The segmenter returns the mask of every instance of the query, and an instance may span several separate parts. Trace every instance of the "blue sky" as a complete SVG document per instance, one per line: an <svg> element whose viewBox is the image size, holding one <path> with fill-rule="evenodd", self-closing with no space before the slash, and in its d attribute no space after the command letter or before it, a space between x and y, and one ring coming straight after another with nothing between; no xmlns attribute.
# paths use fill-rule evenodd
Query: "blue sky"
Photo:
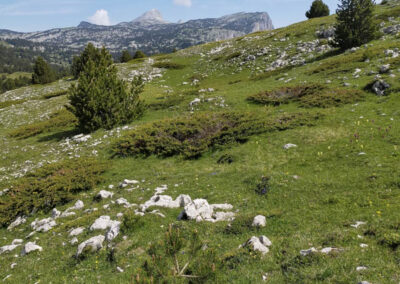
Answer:
<svg viewBox="0 0 400 284"><path fill-rule="evenodd" d="M305 19L304 14L313 0L0 0L0 29L8 29L18 31L35 31L53 28L76 26L83 20L106 24L114 24L124 21L129 21L139 16L148 10L157 9L162 13L165 19L171 22L176 22L180 20L186 20L221 16L242 11L246 12L265 11L269 13L276 27L282 27ZM338 0L324 0L330 7L333 13L336 9Z"/></svg>

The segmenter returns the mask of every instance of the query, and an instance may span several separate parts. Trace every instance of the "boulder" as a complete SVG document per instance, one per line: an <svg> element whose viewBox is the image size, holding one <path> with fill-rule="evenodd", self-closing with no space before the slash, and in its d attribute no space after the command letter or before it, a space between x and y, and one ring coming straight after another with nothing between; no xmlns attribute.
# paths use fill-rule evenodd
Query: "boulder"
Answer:
<svg viewBox="0 0 400 284"><path fill-rule="evenodd" d="M113 221L113 224L112 222L111 226L105 236L105 237L107 241L111 241L117 237L119 235L121 222L117 221Z"/></svg>
<svg viewBox="0 0 400 284"><path fill-rule="evenodd" d="M55 219L61 216L61 212L55 208L52 210L52 218Z"/></svg>
<svg viewBox="0 0 400 284"><path fill-rule="evenodd" d="M95 220L95 222L91 225L90 229L91 231L96 230L105 230L111 227L116 221L112 221L110 217L108 216L100 216L99 218Z"/></svg>
<svg viewBox="0 0 400 284"><path fill-rule="evenodd" d="M272 242L265 236L261 236L259 237L253 236L245 243L240 246L243 247L248 247L255 251L261 252L263 255L267 254L269 251L269 247L272 246Z"/></svg>
<svg viewBox="0 0 400 284"><path fill-rule="evenodd" d="M101 190L96 196L96 199L100 200L110 198L115 194L113 193L105 190Z"/></svg>
<svg viewBox="0 0 400 284"><path fill-rule="evenodd" d="M77 236L81 234L82 234L85 229L84 227L81 227L74 229L70 231L69 236L72 237Z"/></svg>
<svg viewBox="0 0 400 284"><path fill-rule="evenodd" d="M208 221L212 220L213 209L205 199L196 199L187 205L186 205L184 210L186 218L189 220L194 220L199 221L208 220Z"/></svg>
<svg viewBox="0 0 400 284"><path fill-rule="evenodd" d="M36 219L35 221L31 223L31 227L34 231L39 232L47 232L57 225L54 219L50 217L51 218L48 218L40 220Z"/></svg>
<svg viewBox="0 0 400 284"><path fill-rule="evenodd" d="M26 255L34 251L42 251L42 247L41 247L37 245L33 242L28 242L28 243L24 245L22 250L21 253L22 256Z"/></svg>
<svg viewBox="0 0 400 284"><path fill-rule="evenodd" d="M126 208L129 208L133 206L133 205L128 202L125 198L120 198L116 200L116 202L118 205L122 205Z"/></svg>
<svg viewBox="0 0 400 284"><path fill-rule="evenodd" d="M119 185L122 189L123 188L134 185L139 184L139 181L135 180L130 180L126 179Z"/></svg>
<svg viewBox="0 0 400 284"><path fill-rule="evenodd" d="M300 255L305 256L307 256L314 253L316 253L319 251L315 248L313 247L311 248L306 250L302 250L300 251Z"/></svg>
<svg viewBox="0 0 400 284"><path fill-rule="evenodd" d="M266 225L266 217L261 215L257 215L259 216L254 217L253 221L252 226L257 227L265 227Z"/></svg>
<svg viewBox="0 0 400 284"><path fill-rule="evenodd" d="M78 240L75 236L70 242L71 245L76 245L74 244L78 243Z"/></svg>
<svg viewBox="0 0 400 284"><path fill-rule="evenodd" d="M390 64L385 64L387 65L382 65L380 68L379 72L382 74L384 73L388 73L390 69Z"/></svg>
<svg viewBox="0 0 400 284"><path fill-rule="evenodd" d="M1 247L0 248L0 255L4 253L13 251L13 250L19 246L19 244L11 244L13 245L8 245Z"/></svg>
<svg viewBox="0 0 400 284"><path fill-rule="evenodd" d="M298 146L295 144L290 143L285 145L282 147L286 150L293 148L297 148Z"/></svg>
<svg viewBox="0 0 400 284"><path fill-rule="evenodd" d="M329 27L329 28L317 31L316 34L319 38L323 38L325 39L334 37L335 33L335 28L333 27Z"/></svg>
<svg viewBox="0 0 400 284"><path fill-rule="evenodd" d="M390 88L390 85L384 81L382 80L377 80L372 86L372 90L375 94L379 96L383 96L385 95L385 91Z"/></svg>
<svg viewBox="0 0 400 284"><path fill-rule="evenodd" d="M87 240L79 245L77 250L76 257L79 257L86 248L90 248L92 252L97 251L103 248L103 245L102 245L105 239L106 238L102 235L97 235L99 236L93 237Z"/></svg>
<svg viewBox="0 0 400 284"><path fill-rule="evenodd" d="M26 223L26 218L24 217L18 216L20 217L16 217L18 218L8 226L7 230L11 230L20 225Z"/></svg>

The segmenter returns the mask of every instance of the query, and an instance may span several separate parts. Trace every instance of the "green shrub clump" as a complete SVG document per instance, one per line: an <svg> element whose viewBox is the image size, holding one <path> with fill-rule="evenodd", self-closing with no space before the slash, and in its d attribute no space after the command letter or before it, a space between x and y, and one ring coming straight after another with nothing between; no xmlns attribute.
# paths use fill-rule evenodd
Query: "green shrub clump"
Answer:
<svg viewBox="0 0 400 284"><path fill-rule="evenodd" d="M322 85L317 84L305 85L290 87L285 87L270 91L262 92L248 97L248 101L260 104L278 106L282 104L286 104L293 101L299 102L302 107L316 107L323 108L336 107L342 105L356 102L361 100L364 98L364 94L360 91L356 90L336 89L330 89Z"/></svg>
<svg viewBox="0 0 400 284"><path fill-rule="evenodd" d="M100 52L100 58L97 62L89 59L83 69L79 76L78 85L72 85L69 91L69 95L70 105L66 108L77 117L79 128L85 132L91 132L101 128L112 129L114 126L128 123L140 117L144 113L145 107L139 97L144 88L144 83L140 77L135 77L130 86L124 81L118 78L116 66L111 65L111 56L104 48Z"/></svg>
<svg viewBox="0 0 400 284"><path fill-rule="evenodd" d="M76 126L77 121L74 115L67 111L64 109L51 114L49 119L47 120L21 126L9 132L10 137L21 139L25 139L31 137L44 133L48 133L56 130L62 128L68 127L68 126L72 127Z"/></svg>
<svg viewBox="0 0 400 284"><path fill-rule="evenodd" d="M186 68L184 67L186 66L181 64L165 61L161 61L163 62L157 62L153 64L153 67L157 68L170 69L177 70Z"/></svg>
<svg viewBox="0 0 400 284"><path fill-rule="evenodd" d="M66 90L61 90L53 92L46 94L42 95L42 98L47 100L48 99L49 99L62 96L67 95L68 91Z"/></svg>
<svg viewBox="0 0 400 284"><path fill-rule="evenodd" d="M12 186L7 194L0 197L0 222L1 226L5 226L11 223L18 216L27 215L40 210L47 212L57 206L65 204L73 200L75 195L80 192L91 190L102 180L101 175L106 169L105 164L89 159L76 159L45 166L16 181Z"/></svg>
<svg viewBox="0 0 400 284"><path fill-rule="evenodd" d="M10 106L21 104L25 103L28 100L9 100L11 101L6 101L0 102L0 109L6 108Z"/></svg>
<svg viewBox="0 0 400 284"><path fill-rule="evenodd" d="M279 116L266 118L260 115L236 112L223 112L215 113L199 114L172 119L167 119L144 125L139 128L124 135L113 147L113 151L116 156L145 156L156 155L162 157L181 155L185 158L198 158L205 152L211 149L234 143L242 143L247 141L250 136L267 132L283 130L305 125L312 125L315 120L318 116L305 113L285 114Z"/></svg>

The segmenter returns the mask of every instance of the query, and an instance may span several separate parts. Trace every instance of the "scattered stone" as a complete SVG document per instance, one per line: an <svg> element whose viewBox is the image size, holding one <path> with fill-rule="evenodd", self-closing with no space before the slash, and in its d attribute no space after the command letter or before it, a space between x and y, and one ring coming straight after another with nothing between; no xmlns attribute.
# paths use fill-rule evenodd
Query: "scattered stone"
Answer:
<svg viewBox="0 0 400 284"><path fill-rule="evenodd" d="M38 219L31 223L31 227L34 231L39 232L47 232L57 225L54 219L50 217L50 218L43 219L39 221Z"/></svg>
<svg viewBox="0 0 400 284"><path fill-rule="evenodd" d="M0 255L4 253L13 251L13 250L19 246L19 244L11 244L13 245L8 245L1 247L0 248Z"/></svg>
<svg viewBox="0 0 400 284"><path fill-rule="evenodd" d="M300 255L305 256L307 256L314 253L316 253L319 251L315 248L313 247L307 250L302 250L300 251Z"/></svg>
<svg viewBox="0 0 400 284"><path fill-rule="evenodd" d="M357 221L355 224L351 225L351 227L356 228L358 228L360 226L365 225L368 223L361 221Z"/></svg>
<svg viewBox="0 0 400 284"><path fill-rule="evenodd" d="M70 212L66 211L62 213L60 217L61 218L65 218L73 216L77 215L76 214L75 212Z"/></svg>
<svg viewBox="0 0 400 284"><path fill-rule="evenodd" d="M385 64L387 65L383 65L380 67L380 71L379 71L381 74L389 72L390 68L390 64Z"/></svg>
<svg viewBox="0 0 400 284"><path fill-rule="evenodd" d="M103 245L102 245L105 239L106 238L102 235L97 235L99 236L93 237L87 240L79 245L77 250L76 257L79 257L85 249L89 247L90 248L92 252L97 251L103 248Z"/></svg>
<svg viewBox="0 0 400 284"><path fill-rule="evenodd" d="M362 248L366 248L369 246L366 244L362 244L364 243L360 244L360 247Z"/></svg>
<svg viewBox="0 0 400 284"><path fill-rule="evenodd" d="M383 96L385 95L385 91L391 87L389 84L382 80L378 79L372 86L372 90L375 94L379 96Z"/></svg>
<svg viewBox="0 0 400 284"><path fill-rule="evenodd" d="M10 269L14 269L17 265L17 263L12 263L10 267L12 268Z"/></svg>
<svg viewBox="0 0 400 284"><path fill-rule="evenodd" d="M113 193L105 190L101 190L96 196L96 199L100 200L110 198L115 194Z"/></svg>
<svg viewBox="0 0 400 284"><path fill-rule="evenodd" d="M323 38L326 39L334 37L335 33L335 28L333 27L329 27L329 28L317 31L316 34L319 38Z"/></svg>
<svg viewBox="0 0 400 284"><path fill-rule="evenodd" d="M111 241L117 237L119 235L121 222L117 221L113 221L113 222L110 227L110 228L106 234L105 236L107 241Z"/></svg>
<svg viewBox="0 0 400 284"><path fill-rule="evenodd" d="M78 240L75 236L70 242L71 245L76 245L74 244L78 243Z"/></svg>
<svg viewBox="0 0 400 284"><path fill-rule="evenodd" d="M72 237L77 236L81 234L82 234L85 229L84 227L81 227L71 230L69 236Z"/></svg>
<svg viewBox="0 0 400 284"><path fill-rule="evenodd" d="M79 210L84 208L84 203L80 200L79 200L74 204L75 205L71 207L66 210L67 212L70 211L75 210Z"/></svg>
<svg viewBox="0 0 400 284"><path fill-rule="evenodd" d="M282 147L286 150L293 148L297 148L298 146L296 144L292 144L290 143L285 145Z"/></svg>
<svg viewBox="0 0 400 284"><path fill-rule="evenodd" d="M18 218L8 226L7 230L11 230L22 224L26 223L26 218L24 217L18 216L20 217L16 217Z"/></svg>
<svg viewBox="0 0 400 284"><path fill-rule="evenodd" d="M363 271L369 269L365 266L358 266L356 269L357 272Z"/></svg>
<svg viewBox="0 0 400 284"><path fill-rule="evenodd" d="M120 198L116 200L116 202L118 205L122 205L126 208L129 208L133 206L133 204L131 204L124 198Z"/></svg>
<svg viewBox="0 0 400 284"><path fill-rule="evenodd" d="M257 237L253 236L245 243L240 246L241 247L250 247L252 250L261 252L264 255L269 252L269 247L273 245L272 244L270 240L265 236L263 236Z"/></svg>
<svg viewBox="0 0 400 284"><path fill-rule="evenodd" d="M61 216L61 212L55 208L52 210L52 218L55 219Z"/></svg>
<svg viewBox="0 0 400 284"><path fill-rule="evenodd" d="M130 180L126 179L121 183L119 184L120 188L124 188L130 186L139 184L139 181L135 180Z"/></svg>
<svg viewBox="0 0 400 284"><path fill-rule="evenodd" d="M23 243L23 240L21 239L14 239L12 243L12 245L18 245Z"/></svg>
<svg viewBox="0 0 400 284"><path fill-rule="evenodd" d="M116 268L118 272L123 273L124 271L122 268L118 267Z"/></svg>
<svg viewBox="0 0 400 284"><path fill-rule="evenodd" d="M37 245L33 242L28 242L23 248L21 254L23 256L28 254L34 251L42 251L42 247L41 247Z"/></svg>
<svg viewBox="0 0 400 284"><path fill-rule="evenodd" d="M357 284L372 284L370 282L366 281L362 281Z"/></svg>
<svg viewBox="0 0 400 284"><path fill-rule="evenodd" d="M91 231L96 230L105 230L111 227L115 221L112 221L110 217L111 216L102 216L95 220L95 222L91 225L90 229Z"/></svg>
<svg viewBox="0 0 400 284"><path fill-rule="evenodd" d="M339 252L340 250L341 249L331 247L327 247L322 249L321 248L320 253L325 254L329 254L333 252Z"/></svg>
<svg viewBox="0 0 400 284"><path fill-rule="evenodd" d="M253 221L252 226L257 227L265 227L266 225L266 217L261 215L257 215L259 216L254 217Z"/></svg>

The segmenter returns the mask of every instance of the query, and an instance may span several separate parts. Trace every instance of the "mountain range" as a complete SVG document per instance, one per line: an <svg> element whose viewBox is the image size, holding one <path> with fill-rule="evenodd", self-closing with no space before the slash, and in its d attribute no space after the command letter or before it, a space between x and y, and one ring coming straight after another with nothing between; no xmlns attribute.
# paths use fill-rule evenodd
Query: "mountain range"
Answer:
<svg viewBox="0 0 400 284"><path fill-rule="evenodd" d="M170 23L165 20L159 11L154 9L146 13L130 22L124 22L110 26L97 25L83 21L76 27L51 29L46 31L23 33L6 30L0 30L0 39L16 44L17 39L19 46L28 42L30 46L54 55L58 61L80 51L90 42L99 47L104 45L113 53L120 53L124 48L133 51L140 49L148 54L171 52L175 49L182 49L191 46L214 41L224 40L248 34L254 32L273 29L273 24L269 14L264 12L250 13L239 13L217 18L212 18L193 20L182 23ZM60 57L60 53L69 54Z"/></svg>

